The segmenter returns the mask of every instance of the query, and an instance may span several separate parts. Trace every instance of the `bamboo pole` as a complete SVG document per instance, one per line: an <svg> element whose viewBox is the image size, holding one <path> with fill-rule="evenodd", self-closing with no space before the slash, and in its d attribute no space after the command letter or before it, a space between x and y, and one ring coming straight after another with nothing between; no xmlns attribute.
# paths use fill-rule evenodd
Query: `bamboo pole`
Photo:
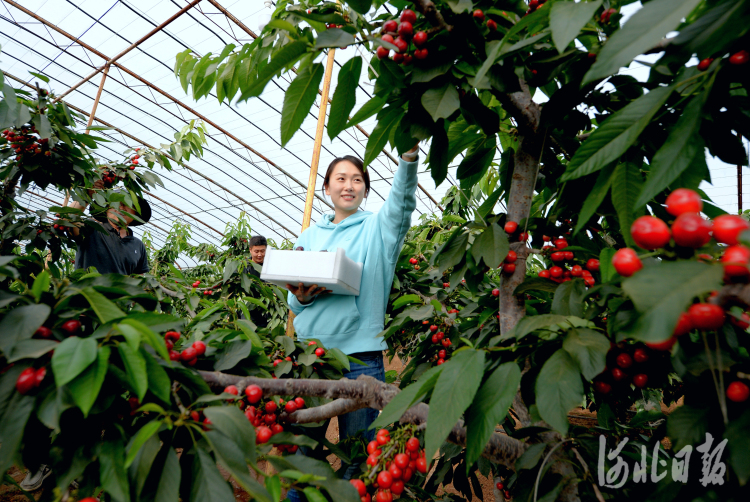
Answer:
<svg viewBox="0 0 750 502"><path fill-rule="evenodd" d="M310 224L316 185L319 161L325 127L326 113L327 106L335 54L335 48L330 48L328 54L321 96L317 126L312 159L307 189L306 199L301 230L303 231L308 228ZM286 334L291 337L294 333L293 321L295 316L290 309L286 329Z"/></svg>
<svg viewBox="0 0 750 502"><path fill-rule="evenodd" d="M107 64L103 72L102 77L94 102L92 109L90 113L86 128L86 134L89 134L98 106L105 82L110 68L110 64Z"/></svg>

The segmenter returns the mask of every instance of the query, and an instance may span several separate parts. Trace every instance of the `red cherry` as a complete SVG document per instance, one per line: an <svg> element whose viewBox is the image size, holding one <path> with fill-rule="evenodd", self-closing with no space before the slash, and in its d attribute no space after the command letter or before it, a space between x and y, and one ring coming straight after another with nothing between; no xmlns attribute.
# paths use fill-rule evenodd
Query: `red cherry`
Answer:
<svg viewBox="0 0 750 502"><path fill-rule="evenodd" d="M713 61L715 59L711 58L706 58L702 60L701 60L697 66L698 71L703 71L707 70Z"/></svg>
<svg viewBox="0 0 750 502"><path fill-rule="evenodd" d="M496 289L493 289L491 293L492 295L493 296L498 297L500 293L499 289L495 288Z"/></svg>
<svg viewBox="0 0 750 502"><path fill-rule="evenodd" d="M305 406L305 402L303 398L301 397L296 397L294 400L295 403L297 407L297 409L303 409Z"/></svg>
<svg viewBox="0 0 750 502"><path fill-rule="evenodd" d="M404 481L400 480L394 480L394 481L391 486L391 492L397 496L403 493L404 487Z"/></svg>
<svg viewBox="0 0 750 502"><path fill-rule="evenodd" d="M666 208L669 213L674 216L678 216L684 213L700 213L703 207L703 203L698 193L692 190L684 188L679 188L670 193L666 200Z"/></svg>
<svg viewBox="0 0 750 502"><path fill-rule="evenodd" d="M320 357L324 356L326 352L325 351L323 348L317 348L315 351L315 355L319 357Z"/></svg>
<svg viewBox="0 0 750 502"><path fill-rule="evenodd" d="M733 245L738 244L738 238L741 233L750 228L750 224L744 219L739 216L733 215L722 215L714 219L713 226L713 237L719 242Z"/></svg>
<svg viewBox="0 0 750 502"><path fill-rule="evenodd" d="M445 359L447 354L445 350L443 349L442 349L438 351L438 357L442 359Z"/></svg>
<svg viewBox="0 0 750 502"><path fill-rule="evenodd" d="M408 54L405 54L404 57L403 61L403 65L407 66L411 64L412 62L412 56Z"/></svg>
<svg viewBox="0 0 750 502"><path fill-rule="evenodd" d="M646 342L646 345L650 348L654 350L661 351L669 351L673 347L677 340L674 336L660 342Z"/></svg>
<svg viewBox="0 0 750 502"><path fill-rule="evenodd" d="M36 381L36 370L33 368L27 368L22 371L18 377L15 385L16 389L19 393L23 395L28 393L37 386Z"/></svg>
<svg viewBox="0 0 750 502"><path fill-rule="evenodd" d="M403 39L401 37L397 37L394 41L394 46L395 44L398 49L399 53L403 53L407 51L408 47L408 43Z"/></svg>
<svg viewBox="0 0 750 502"><path fill-rule="evenodd" d="M709 331L714 331L719 329L724 324L725 318L724 310L720 306L709 303L699 303L691 305L688 311L688 314L692 323L697 329Z"/></svg>
<svg viewBox="0 0 750 502"><path fill-rule="evenodd" d="M743 65L747 63L750 58L750 53L746 50L741 50L736 53L730 56L729 60L730 64L735 65Z"/></svg>
<svg viewBox="0 0 750 502"><path fill-rule="evenodd" d="M514 234L516 231L518 227L518 223L511 221L509 221L505 223L504 229L506 233L510 234Z"/></svg>
<svg viewBox="0 0 750 502"><path fill-rule="evenodd" d="M425 458L420 456L416 461L416 468L418 472L423 473L423 474L427 472L427 463Z"/></svg>
<svg viewBox="0 0 750 502"><path fill-rule="evenodd" d="M409 456L403 453L400 453L395 455L394 460L394 465L403 470L404 469L408 466L409 462Z"/></svg>
<svg viewBox="0 0 750 502"><path fill-rule="evenodd" d="M435 332L439 329L438 328L436 325L431 325L429 328L430 331L434 333Z"/></svg>
<svg viewBox="0 0 750 502"><path fill-rule="evenodd" d="M481 23L485 20L485 16L482 10L478 9L477 8L472 14L475 19Z"/></svg>
<svg viewBox="0 0 750 502"><path fill-rule="evenodd" d="M648 382L648 377L646 374L640 373L642 374L636 374L633 378L633 385L638 388L645 388Z"/></svg>
<svg viewBox="0 0 750 502"><path fill-rule="evenodd" d="M380 59L384 59L388 57L390 50L382 46L379 46L376 51L377 57Z"/></svg>
<svg viewBox="0 0 750 502"><path fill-rule="evenodd" d="M414 437L411 438L406 441L406 449L411 452L415 452L419 450L420 444L418 439Z"/></svg>
<svg viewBox="0 0 750 502"><path fill-rule="evenodd" d="M378 489L376 496L376 502L391 502L393 501L393 497L391 491L389 490Z"/></svg>
<svg viewBox="0 0 750 502"><path fill-rule="evenodd" d="M451 341L449 338L445 338L447 339L442 340L441 345L446 348L450 346L451 345Z"/></svg>
<svg viewBox="0 0 750 502"><path fill-rule="evenodd" d="M745 383L738 381L730 383L727 389L726 394L729 399L734 402L743 402L747 400L750 395L750 389Z"/></svg>
<svg viewBox="0 0 750 502"><path fill-rule="evenodd" d="M176 331L167 331L164 336L165 338L174 342L178 340L180 337L180 333Z"/></svg>
<svg viewBox="0 0 750 502"><path fill-rule="evenodd" d="M383 31L386 32L396 32L398 25L398 23L394 20L390 20L386 22L385 22L383 26Z"/></svg>
<svg viewBox="0 0 750 502"><path fill-rule="evenodd" d="M698 213L683 213L676 219L672 225L672 233L676 244L680 246L692 248L699 248L709 242L711 229L712 226L710 221L704 220Z"/></svg>
<svg viewBox="0 0 750 502"><path fill-rule="evenodd" d="M645 349L641 348L639 348L634 351L633 359L638 363L643 363L647 361L648 361L649 357L648 353Z"/></svg>
<svg viewBox="0 0 750 502"><path fill-rule="evenodd" d="M206 344L201 341L197 341L192 344L192 348L194 348L197 354L198 355L202 355L205 353L206 349Z"/></svg>
<svg viewBox="0 0 750 502"><path fill-rule="evenodd" d="M558 238L560 239L555 239L553 242L554 246L559 250L561 250L567 247L568 247L568 243L566 239L562 238Z"/></svg>
<svg viewBox="0 0 750 502"><path fill-rule="evenodd" d="M549 269L550 276L554 278L558 278L562 276L563 274L563 269L558 266L554 266Z"/></svg>
<svg viewBox="0 0 750 502"><path fill-rule="evenodd" d="M412 24L413 24L417 21L417 17L415 12L413 10L409 9L404 9L401 14L400 18L399 18L401 22L408 22Z"/></svg>
<svg viewBox="0 0 750 502"><path fill-rule="evenodd" d="M247 397L249 403L254 404L258 403L261 400L263 393L262 389L258 386L253 384L246 387L245 389L245 393Z"/></svg>
<svg viewBox="0 0 750 502"><path fill-rule="evenodd" d="M226 393L232 394L236 396L239 394L238 388L234 385L228 385L224 390L225 394Z"/></svg>
<svg viewBox="0 0 750 502"><path fill-rule="evenodd" d="M608 394L611 390L612 388L610 384L606 382L599 380L595 380L594 383L594 387L595 391L601 394ZM502 488L497 488L500 489Z"/></svg>
<svg viewBox="0 0 750 502"><path fill-rule="evenodd" d="M600 267L600 263L598 259L592 258L588 260L586 264L586 268L590 271L594 272L599 271Z"/></svg>
<svg viewBox="0 0 750 502"><path fill-rule="evenodd" d="M490 31L496 31L497 29L497 24L494 20L490 19L488 19L487 22L487 27L488 27Z"/></svg>
<svg viewBox="0 0 750 502"><path fill-rule="evenodd" d="M550 279L550 270L541 270L538 274L539 277Z"/></svg>
<svg viewBox="0 0 750 502"><path fill-rule="evenodd" d="M35 335L36 335L42 338L47 339L51 338L53 334L51 329L47 327L43 326L41 326L36 330Z"/></svg>
<svg viewBox="0 0 750 502"><path fill-rule="evenodd" d="M575 265L571 267L571 275L574 277L581 277L583 274L583 270L581 266L579 265Z"/></svg>
<svg viewBox="0 0 750 502"><path fill-rule="evenodd" d="M70 336L76 334L80 330L81 326L81 322L78 320L68 320L62 324L61 329L66 332Z"/></svg>
<svg viewBox="0 0 750 502"><path fill-rule="evenodd" d="M553 262L561 262L565 260L565 253L563 252L558 251L556 252L551 253L550 258Z"/></svg>
<svg viewBox="0 0 750 502"><path fill-rule="evenodd" d="M360 496L361 497L365 496L367 493L367 489L363 481L359 479L351 479L350 482L355 488Z"/></svg>
<svg viewBox="0 0 750 502"><path fill-rule="evenodd" d="M727 248L722 257L721 261L724 265L725 276L730 278L739 277L745 277L750 275L750 269L748 269L748 263L750 263L750 249L742 245L734 245Z"/></svg>
<svg viewBox="0 0 750 502"><path fill-rule="evenodd" d="M617 365L621 368L626 369L633 365L633 359L628 353L622 353L617 356L616 361Z"/></svg>
<svg viewBox="0 0 750 502"><path fill-rule="evenodd" d="M514 250L509 250L504 260L507 263L512 263L516 262L517 258L517 254Z"/></svg>
<svg viewBox="0 0 750 502"><path fill-rule="evenodd" d="M184 349L180 355L180 359L184 362L188 362L192 360L197 358L197 352L194 348L190 347L189 347L185 349Z"/></svg>
<svg viewBox="0 0 750 502"><path fill-rule="evenodd" d="M418 49L414 52L414 56L416 59L423 60L427 58L428 56L428 50L425 48L421 49Z"/></svg>
<svg viewBox="0 0 750 502"><path fill-rule="evenodd" d="M284 429L282 425L277 423L275 423L270 426L273 435L275 435L284 431Z"/></svg>
<svg viewBox="0 0 750 502"><path fill-rule="evenodd" d="M735 326L736 326L743 330L747 330L748 327L750 327L750 316L745 312L743 312L740 319L737 318L731 315L728 317L730 322Z"/></svg>
<svg viewBox="0 0 750 502"><path fill-rule="evenodd" d="M434 344L436 344L440 342L440 340L436 334L433 334L431 337L431 342Z"/></svg>
<svg viewBox="0 0 750 502"><path fill-rule="evenodd" d="M380 446L376 440L371 440L368 444L366 449L368 454L371 455L379 456L382 452L379 447Z"/></svg>
<svg viewBox="0 0 750 502"><path fill-rule="evenodd" d="M271 425L276 421L276 414L272 413L268 414L266 414L263 418L265 423L270 426Z"/></svg>
<svg viewBox="0 0 750 502"><path fill-rule="evenodd" d="M271 438L273 434L272 430L266 426L261 426L256 429L256 442L262 444L267 443Z"/></svg>
<svg viewBox="0 0 750 502"><path fill-rule="evenodd" d="M418 260L415 258L411 258L409 261L410 264L414 265L418 263Z"/></svg>
<svg viewBox="0 0 750 502"><path fill-rule="evenodd" d="M387 444L390 440L390 436L388 431L383 429L381 429L376 436L376 440L379 445L383 445Z"/></svg>
<svg viewBox="0 0 750 502"><path fill-rule="evenodd" d="M266 401L264 410L265 408L266 413L274 413L276 412L278 408L277 404L273 401Z"/></svg>
<svg viewBox="0 0 750 502"><path fill-rule="evenodd" d="M670 237L670 233L669 228L665 222L658 218L651 216L642 216L635 220L631 227L631 234L636 244L640 247L649 250L653 250L664 247L669 243Z"/></svg>
<svg viewBox="0 0 750 502"><path fill-rule="evenodd" d="M450 283L448 282L444 283L443 282L443 287L447 289L448 288L450 287Z"/></svg>
<svg viewBox="0 0 750 502"><path fill-rule="evenodd" d="M413 28L412 23L406 21L402 21L398 26L398 31L397 29L398 34L402 39L407 40L411 40L413 33Z"/></svg>
<svg viewBox="0 0 750 502"><path fill-rule="evenodd" d="M174 350L170 350L169 353L169 357L171 361L180 361L180 354L179 352Z"/></svg>
<svg viewBox="0 0 750 502"><path fill-rule="evenodd" d="M618 382L624 379L626 375L620 368L615 368L611 370L611 374L613 379Z"/></svg>
<svg viewBox="0 0 750 502"><path fill-rule="evenodd" d="M629 277L643 268L643 264L633 249L629 248L624 248L617 251L612 258L612 263L618 274L624 277Z"/></svg>
<svg viewBox="0 0 750 502"><path fill-rule="evenodd" d="M395 53L392 59L395 63L399 64L403 64L404 59L404 55L400 53Z"/></svg>
<svg viewBox="0 0 750 502"><path fill-rule="evenodd" d="M418 32L414 34L413 41L414 45L418 47L420 47L424 45L427 41L428 37L425 31L419 31Z"/></svg>
<svg viewBox="0 0 750 502"><path fill-rule="evenodd" d="M293 400L289 400L284 406L285 411L290 414L295 412L296 410L297 412L297 405L295 401Z"/></svg>
<svg viewBox="0 0 750 502"><path fill-rule="evenodd" d="M688 313L684 312L681 314L676 326L675 326L673 334L674 337L678 337L688 333L694 329L694 327L691 318Z"/></svg>
<svg viewBox="0 0 750 502"><path fill-rule="evenodd" d="M394 37L388 34L386 34L381 37L381 39L382 41L387 42L393 44L394 42Z"/></svg>

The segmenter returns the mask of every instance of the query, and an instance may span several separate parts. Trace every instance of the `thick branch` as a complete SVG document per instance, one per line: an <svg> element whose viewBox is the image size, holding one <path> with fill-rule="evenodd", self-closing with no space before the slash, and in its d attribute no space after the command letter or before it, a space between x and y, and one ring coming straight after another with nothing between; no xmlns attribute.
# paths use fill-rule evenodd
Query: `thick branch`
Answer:
<svg viewBox="0 0 750 502"><path fill-rule="evenodd" d="M733 305L737 305L746 307L750 307L750 284L729 284L724 286L719 290L718 294L710 298L709 302L725 307L729 307Z"/></svg>
<svg viewBox="0 0 750 502"><path fill-rule="evenodd" d="M416 10L423 14L434 28L428 31L432 32L430 33L444 29L451 31L453 26L446 24L445 20L432 1L428 0L414 0L414 3Z"/></svg>
<svg viewBox="0 0 750 502"><path fill-rule="evenodd" d="M538 104L534 102L527 83L523 79L519 79L520 91L512 93L504 93L494 90L492 91L503 107L517 122L519 130L522 134L527 134L530 132L536 132L540 124L541 108Z"/></svg>
<svg viewBox="0 0 750 502"><path fill-rule="evenodd" d="M267 379L252 377L244 377L217 372L198 371L200 375L211 387L222 388L228 385L236 385L241 393L247 385L257 385L263 390L264 396L285 395L323 397L337 400L319 407L297 411L285 418L291 423L307 423L319 421L366 407L382 410L400 390L396 387L364 375L355 380ZM528 449L525 443L507 436L495 433L491 437L483 452L483 456L510 469L514 469L515 461ZM429 410L429 405L421 403L409 409L401 418L401 423L410 423L420 425L426 423ZM463 426L463 422L459 422L450 433L448 440L460 446L466 446L466 430Z"/></svg>

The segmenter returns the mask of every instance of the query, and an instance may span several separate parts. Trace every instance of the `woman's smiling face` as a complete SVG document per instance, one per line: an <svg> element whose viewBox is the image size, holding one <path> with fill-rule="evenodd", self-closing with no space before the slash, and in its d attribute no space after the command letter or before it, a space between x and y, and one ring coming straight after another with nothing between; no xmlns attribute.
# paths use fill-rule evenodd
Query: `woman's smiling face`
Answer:
<svg viewBox="0 0 750 502"><path fill-rule="evenodd" d="M325 188L325 193L330 197L333 204L337 211L353 214L358 208L362 202L365 196L366 186L363 174L351 161L343 160L336 164Z"/></svg>

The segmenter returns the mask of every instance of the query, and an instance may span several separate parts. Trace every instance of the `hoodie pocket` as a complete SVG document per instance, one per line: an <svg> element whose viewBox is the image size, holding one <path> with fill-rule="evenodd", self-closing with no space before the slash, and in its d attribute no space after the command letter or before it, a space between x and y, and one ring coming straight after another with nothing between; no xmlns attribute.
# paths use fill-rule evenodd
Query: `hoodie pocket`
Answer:
<svg viewBox="0 0 750 502"><path fill-rule="evenodd" d="M337 295L329 294L315 300L311 306L305 308L294 320L294 326L297 333L301 338L306 338L347 333L357 329L360 321L360 314L357 307L355 297L348 295Z"/></svg>

